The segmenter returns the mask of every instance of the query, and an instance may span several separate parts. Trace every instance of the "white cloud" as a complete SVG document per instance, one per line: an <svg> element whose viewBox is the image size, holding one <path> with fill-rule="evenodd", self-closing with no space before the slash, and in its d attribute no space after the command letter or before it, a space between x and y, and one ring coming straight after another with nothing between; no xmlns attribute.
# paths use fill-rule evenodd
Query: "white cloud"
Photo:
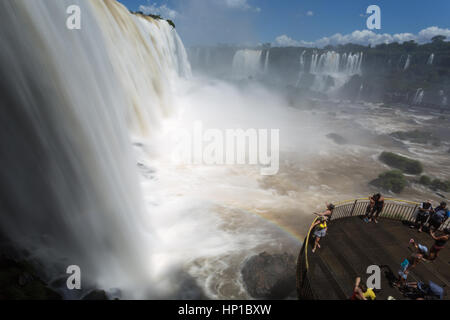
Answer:
<svg viewBox="0 0 450 320"><path fill-rule="evenodd" d="M422 30L418 34L406 33L389 34L387 33L382 34L367 30L357 30L349 34L344 35L337 33L329 37L324 37L315 41L309 42L301 40L299 41L291 38L286 35L281 35L276 38L273 45L280 46L294 46L317 47L323 47L327 45L335 45L351 43L363 45L369 45L367 44L375 45L383 43L402 42L413 40L419 43L425 43L430 41L433 36L440 35L447 36L450 41L450 29L444 29L433 26Z"/></svg>
<svg viewBox="0 0 450 320"><path fill-rule="evenodd" d="M312 11L307 11L306 15L309 16L313 16L314 14L314 12Z"/></svg>
<svg viewBox="0 0 450 320"><path fill-rule="evenodd" d="M275 40L274 46L286 47L305 46L313 46L313 42L299 41L293 39L286 35L279 35Z"/></svg>
<svg viewBox="0 0 450 320"><path fill-rule="evenodd" d="M254 11L258 13L261 12L261 8L251 6L248 2L248 0L225 0L224 3L227 7L234 9L246 10L250 10Z"/></svg>
<svg viewBox="0 0 450 320"><path fill-rule="evenodd" d="M158 7L156 3L153 4L145 5L141 5L139 6L139 10L146 14L152 14L159 15L163 18L174 19L179 15L177 11L171 9L164 4Z"/></svg>

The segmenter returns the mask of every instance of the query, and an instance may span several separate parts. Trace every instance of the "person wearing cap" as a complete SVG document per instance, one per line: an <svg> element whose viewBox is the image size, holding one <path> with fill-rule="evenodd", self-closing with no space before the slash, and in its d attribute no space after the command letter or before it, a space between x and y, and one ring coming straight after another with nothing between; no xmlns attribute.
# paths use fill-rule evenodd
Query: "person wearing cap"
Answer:
<svg viewBox="0 0 450 320"><path fill-rule="evenodd" d="M434 211L432 205L431 200L427 200L422 203L419 206L415 222L415 224L411 226L411 228L418 227L418 231L421 232L423 227L427 222L430 216Z"/></svg>

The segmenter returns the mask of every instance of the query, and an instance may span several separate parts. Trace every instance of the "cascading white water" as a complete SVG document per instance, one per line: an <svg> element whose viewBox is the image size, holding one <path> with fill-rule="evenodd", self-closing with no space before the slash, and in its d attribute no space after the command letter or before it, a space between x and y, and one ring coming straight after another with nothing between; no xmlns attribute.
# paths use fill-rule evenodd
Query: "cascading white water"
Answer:
<svg viewBox="0 0 450 320"><path fill-rule="evenodd" d="M233 58L232 67L232 74L233 78L239 79L243 79L254 78L259 76L264 72L263 67L261 59L262 54L262 50L257 50L243 49L236 52Z"/></svg>
<svg viewBox="0 0 450 320"><path fill-rule="evenodd" d="M411 60L411 56L409 55L407 55L407 58L403 69L406 70L409 68Z"/></svg>
<svg viewBox="0 0 450 320"><path fill-rule="evenodd" d="M264 73L266 74L268 72L269 66L269 62L270 50L267 50L266 53L264 65Z"/></svg>
<svg viewBox="0 0 450 320"><path fill-rule="evenodd" d="M427 65L432 65L434 60L434 53L431 53L427 61Z"/></svg>
<svg viewBox="0 0 450 320"><path fill-rule="evenodd" d="M304 72L305 70L305 60L304 56L306 52L305 50L301 53L299 61L300 65L300 72Z"/></svg>
<svg viewBox="0 0 450 320"><path fill-rule="evenodd" d="M315 81L312 88L317 91L322 91L339 88L341 86L352 76L356 74L361 74L361 68L363 56L363 53L345 53L342 55L333 51L328 51L319 55L318 53L314 52L311 58L310 72L316 76ZM328 80L331 76L335 84L329 88Z"/></svg>
<svg viewBox="0 0 450 320"><path fill-rule="evenodd" d="M299 61L299 67L300 65L298 77L296 84L296 87L299 87L302 77L303 73L304 75L305 69L305 60L304 56L306 52L305 50L300 54Z"/></svg>
<svg viewBox="0 0 450 320"><path fill-rule="evenodd" d="M134 134L148 136L152 127L159 126L159 120L170 112L171 100L170 89L174 82L173 79L179 76L191 77L191 71L186 52L182 43L176 32L166 21L153 19L142 15L135 16L130 14L127 9L115 1L92 1L93 10L105 35L105 41L109 48L108 52L112 63L124 88L130 112L128 112Z"/></svg>
<svg viewBox="0 0 450 320"><path fill-rule="evenodd" d="M413 98L413 104L418 105L420 105L422 102L424 95L424 90L422 88L418 88Z"/></svg>
<svg viewBox="0 0 450 320"><path fill-rule="evenodd" d="M125 7L114 1L53 0L37 1L16 0L0 2L1 43L0 68L5 77L0 80L1 118L1 194L7 201L1 201L1 232L31 252L31 257L46 262L48 274L64 274L67 265L80 265L85 286L96 285L102 288L121 288L125 297L155 296L158 286L154 274L153 246L157 241L148 215L144 209L137 170L129 135L149 136L164 116L170 112L172 83L178 75L190 76L190 68L183 45L175 31L165 22L130 14ZM80 6L82 14L82 30L67 30L65 9L74 4Z"/></svg>

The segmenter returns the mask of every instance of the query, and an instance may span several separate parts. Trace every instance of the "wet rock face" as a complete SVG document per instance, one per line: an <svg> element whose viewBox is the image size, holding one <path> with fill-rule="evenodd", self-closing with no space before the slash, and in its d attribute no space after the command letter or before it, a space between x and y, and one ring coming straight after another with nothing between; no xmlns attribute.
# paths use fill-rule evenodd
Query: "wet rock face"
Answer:
<svg viewBox="0 0 450 320"><path fill-rule="evenodd" d="M253 298L260 299L283 299L295 297L296 275L296 258L292 255L286 253L273 255L263 252L248 259L241 271L244 283L248 292Z"/></svg>
<svg viewBox="0 0 450 320"><path fill-rule="evenodd" d="M336 144L341 145L347 144L348 142L345 138L335 133L331 133L326 135L326 137L330 139L336 143Z"/></svg>
<svg viewBox="0 0 450 320"><path fill-rule="evenodd" d="M33 265L23 260L16 260L5 255L0 255L0 300L59 300L63 298L56 292L48 287L44 281L40 279L35 270Z"/></svg>
<svg viewBox="0 0 450 320"><path fill-rule="evenodd" d="M92 291L82 298L82 300L109 300L104 290L92 290Z"/></svg>

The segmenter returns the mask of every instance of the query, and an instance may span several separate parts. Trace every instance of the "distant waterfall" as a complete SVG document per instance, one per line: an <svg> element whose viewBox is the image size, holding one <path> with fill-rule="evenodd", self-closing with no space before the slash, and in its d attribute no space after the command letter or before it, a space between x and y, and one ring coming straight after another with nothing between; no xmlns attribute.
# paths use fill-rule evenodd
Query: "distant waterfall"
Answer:
<svg viewBox="0 0 450 320"><path fill-rule="evenodd" d="M267 50L266 53L264 67L264 72L265 74L268 73L269 66L269 62L270 50Z"/></svg>
<svg viewBox="0 0 450 320"><path fill-rule="evenodd" d="M363 57L363 53L346 53L342 54L332 51L328 51L319 55L317 52L313 52L311 59L310 69L310 73L316 76L315 81L312 88L317 91L322 91L331 89L327 87L336 88L342 86L352 75L361 74L361 69ZM329 79L333 79L334 85L329 85Z"/></svg>
<svg viewBox="0 0 450 320"><path fill-rule="evenodd" d="M305 71L305 58L304 58L306 51L302 51L302 53L301 53L299 61L300 65L300 71L303 72Z"/></svg>
<svg viewBox="0 0 450 320"><path fill-rule="evenodd" d="M420 105L422 102L424 95L424 90L422 88L418 88L413 98L413 104L418 105Z"/></svg>
<svg viewBox="0 0 450 320"><path fill-rule="evenodd" d="M446 106L447 104L447 96L444 95L444 91L442 90L439 91L439 95L441 98L441 104L442 106Z"/></svg>
<svg viewBox="0 0 450 320"><path fill-rule="evenodd" d="M232 64L232 74L234 78L243 79L253 78L258 77L264 72L263 67L261 59L262 55L262 50L255 50L245 49L243 50L239 50L235 53Z"/></svg>
<svg viewBox="0 0 450 320"><path fill-rule="evenodd" d="M326 75L341 74L352 75L361 73L361 68L363 56L363 53L345 53L342 55L336 52L331 51L320 54L313 52L311 60L310 73L315 74L328 74ZM303 52L300 60L302 61L303 57Z"/></svg>
<svg viewBox="0 0 450 320"><path fill-rule="evenodd" d="M303 73L304 75L305 69L305 55L306 51L304 49L301 54L299 58L299 67L300 65L298 77L296 84L296 87L299 87L302 77Z"/></svg>
<svg viewBox="0 0 450 320"><path fill-rule="evenodd" d="M409 55L407 55L407 58L404 66L403 69L406 70L409 68L411 60L411 56Z"/></svg>
<svg viewBox="0 0 450 320"><path fill-rule="evenodd" d="M432 65L434 60L434 53L431 53L431 54L428 59L427 61L427 65Z"/></svg>
<svg viewBox="0 0 450 320"><path fill-rule="evenodd" d="M42 1L13 0L0 2L1 43L0 62L1 73L6 76L0 79L1 115L0 119L1 141L0 217L2 233L32 253L32 257L44 262L48 267L57 265L56 273L64 273L67 266L73 264L81 266L84 286L97 285L101 288L120 288L127 298L152 289L154 261L152 254L156 240L143 203L140 184L129 133L148 138L164 116L170 113L172 92L171 83L181 76L190 77L190 67L184 47L175 30L165 21L132 14L122 5L115 1L48 0ZM82 13L82 30L68 30L66 26L66 8L75 3L80 6Z"/></svg>

